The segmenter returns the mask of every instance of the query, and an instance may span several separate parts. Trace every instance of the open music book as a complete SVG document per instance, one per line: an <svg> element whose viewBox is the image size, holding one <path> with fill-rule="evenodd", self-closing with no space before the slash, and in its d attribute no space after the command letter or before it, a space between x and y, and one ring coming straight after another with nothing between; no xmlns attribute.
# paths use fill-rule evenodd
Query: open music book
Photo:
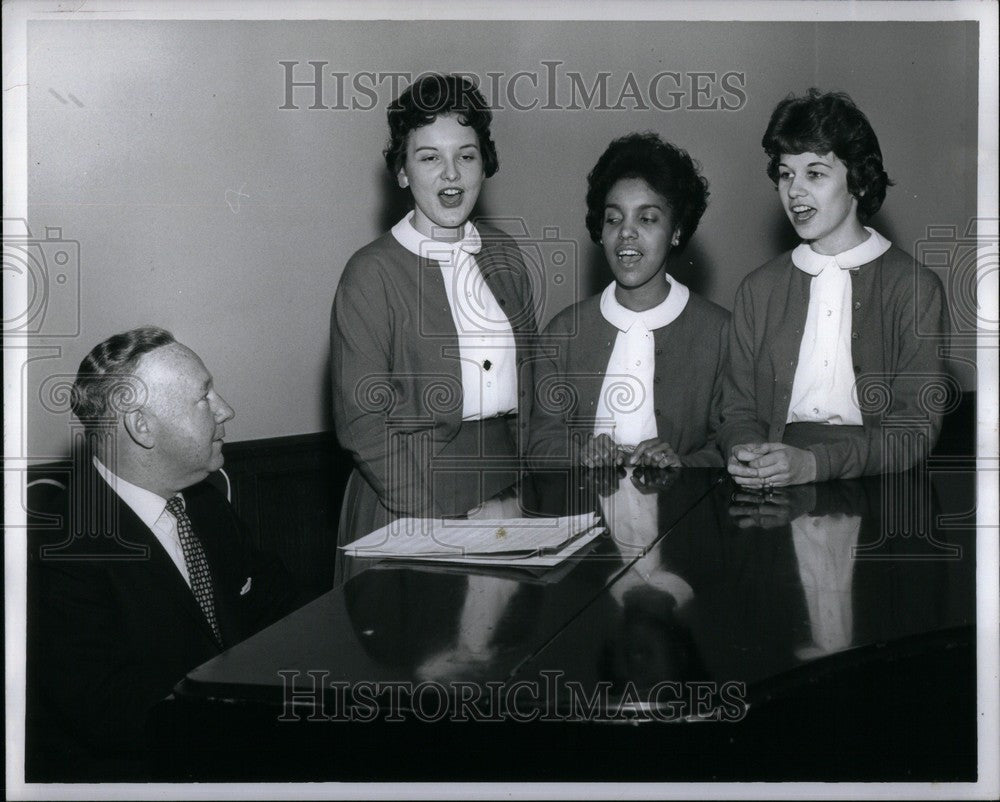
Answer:
<svg viewBox="0 0 1000 802"><path fill-rule="evenodd" d="M605 530L595 513L555 518L471 519L399 519L342 548L345 553L358 558L399 559L475 565L512 565L541 568L554 566L589 543Z"/></svg>

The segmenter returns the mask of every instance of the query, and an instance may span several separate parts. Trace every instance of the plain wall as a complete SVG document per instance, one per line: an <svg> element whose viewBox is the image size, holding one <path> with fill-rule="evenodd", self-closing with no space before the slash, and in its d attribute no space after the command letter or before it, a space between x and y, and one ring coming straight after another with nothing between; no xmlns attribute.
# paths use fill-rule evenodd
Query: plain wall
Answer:
<svg viewBox="0 0 1000 802"><path fill-rule="evenodd" d="M330 73L380 72L464 72L477 74L496 109L493 130L501 158L501 171L485 183L477 214L504 219L512 234L523 228L531 255L561 249L572 257L567 269L545 265L540 291L542 323L577 298L600 290L611 276L584 227L585 176L610 140L631 131L652 130L690 151L711 183L710 205L694 238L670 269L695 290L729 309L738 283L752 268L796 243L764 168L760 139L776 101L813 86L847 91L868 116L879 136L888 172L896 183L872 224L903 249L914 252L930 226L954 226L961 234L976 215L978 31L975 23L240 22L39 21L28 26L29 227L38 240L53 226L80 245L79 304L51 303L46 324L72 332L76 315L79 333L50 341L56 355L32 361L28 376L29 449L32 456L64 453L70 416L57 389L95 343L116 332L147 323L165 326L201 355L238 416L226 429L231 441L329 430L329 308L343 267L350 254L383 232L406 210L406 197L389 179L380 153L386 138L385 107L393 97L388 80L378 86L373 110L310 109L312 89L293 90L298 110L285 109L285 61L296 61L295 80L312 79L311 61L326 61L323 99L327 106L343 100ZM714 73L709 96L696 97L684 76L679 110L569 108L571 71L589 87L607 71L611 106L632 74L648 102L648 83L661 71ZM739 96L720 87L724 73L740 73L745 103L733 111L694 109L714 98L739 105ZM506 91L518 70L539 75L538 90L519 78L518 98L564 108L513 109ZM556 95L547 94L545 61L560 61ZM965 387L975 386L972 367L955 368ZM492 93L489 72L503 73L500 96ZM548 229L559 244L529 245ZM345 99L370 104L368 96L351 91ZM661 82L661 101L677 86Z"/></svg>

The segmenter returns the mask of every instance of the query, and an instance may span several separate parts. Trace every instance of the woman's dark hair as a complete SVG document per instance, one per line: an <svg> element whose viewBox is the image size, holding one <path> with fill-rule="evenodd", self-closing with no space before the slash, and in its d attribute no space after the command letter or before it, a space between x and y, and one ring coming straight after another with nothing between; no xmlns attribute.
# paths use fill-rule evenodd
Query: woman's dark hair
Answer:
<svg viewBox="0 0 1000 802"><path fill-rule="evenodd" d="M779 164L783 154L815 153L820 154L832 153L846 165L848 190L858 201L858 215L861 220L867 220L881 207L888 186L893 185L883 167L882 153L876 136L867 118L847 94L840 92L823 93L811 87L806 96L798 97L791 95L779 103L773 112L761 143L769 158L767 174L777 185Z"/></svg>
<svg viewBox="0 0 1000 802"><path fill-rule="evenodd" d="M455 114L462 125L470 126L476 131L486 177L492 176L500 167L495 145L490 135L492 113L481 94L473 83L462 76L431 73L420 77L389 105L387 113L390 137L383 154L390 173L395 177L404 165L409 134L415 129L433 123L439 115Z"/></svg>
<svg viewBox="0 0 1000 802"><path fill-rule="evenodd" d="M681 251L694 232L706 208L709 194L707 180L700 175L699 167L684 150L664 141L654 132L630 134L612 141L588 175L586 226L595 244L601 241L606 199L614 184L621 179L634 178L642 179L655 191L666 199L678 232L678 244L673 250Z"/></svg>

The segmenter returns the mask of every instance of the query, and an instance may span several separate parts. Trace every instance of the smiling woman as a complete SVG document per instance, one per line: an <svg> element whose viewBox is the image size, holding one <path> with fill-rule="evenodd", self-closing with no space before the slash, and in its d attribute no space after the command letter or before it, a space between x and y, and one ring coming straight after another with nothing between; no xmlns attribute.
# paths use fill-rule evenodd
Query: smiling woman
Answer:
<svg viewBox="0 0 1000 802"><path fill-rule="evenodd" d="M769 156L768 174L776 186L782 207L803 243L752 272L741 284L735 300L720 442L728 459L728 470L738 484L754 489L905 470L920 462L935 444L941 425L941 405L926 401L946 388L939 346L949 328L943 290L938 277L863 223L881 207L890 181L884 169L880 144L868 120L846 94L811 91L804 97L789 97L776 106L761 144Z"/></svg>
<svg viewBox="0 0 1000 802"><path fill-rule="evenodd" d="M728 312L695 294L669 275L669 259L687 244L707 206L708 185L687 153L651 134L632 134L611 143L588 177L586 225L594 242L602 247L615 280L601 293L564 310L545 328L537 354L536 389L531 422L530 455L535 465L570 462L589 467L632 465L658 468L683 465L722 466L722 459L714 444L728 324Z"/></svg>
<svg viewBox="0 0 1000 802"><path fill-rule="evenodd" d="M485 180L500 166L490 132L491 112L475 86L458 76L428 75L414 83L388 108L390 139L384 155L387 166L401 188L409 189L415 207L387 233L356 253L348 262L336 292L331 325L335 423L339 441L353 456L356 468L349 481L342 510L339 540L347 543L400 516L437 517L466 514L514 482L518 456L520 386L530 386L521 374L527 363L525 349L535 331L531 286L518 247L509 236L483 223L475 225L469 220Z"/></svg>

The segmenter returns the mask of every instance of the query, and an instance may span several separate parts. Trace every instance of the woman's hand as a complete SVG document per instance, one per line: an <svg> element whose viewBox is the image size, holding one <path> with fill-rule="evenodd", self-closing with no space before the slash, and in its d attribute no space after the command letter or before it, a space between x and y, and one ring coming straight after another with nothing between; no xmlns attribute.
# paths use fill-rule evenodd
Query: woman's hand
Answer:
<svg viewBox="0 0 1000 802"><path fill-rule="evenodd" d="M629 456L627 464L633 466L639 466L656 468L681 467L680 460L669 443L651 438L640 443Z"/></svg>
<svg viewBox="0 0 1000 802"><path fill-rule="evenodd" d="M813 482L816 476L815 456L810 451L793 447L780 443L751 443L737 445L732 448L727 468L736 483L745 488L762 489Z"/></svg>
<svg viewBox="0 0 1000 802"><path fill-rule="evenodd" d="M608 434L601 434L595 437L591 436L589 440L580 448L578 459L580 464L587 468L614 467L625 465L625 455Z"/></svg>

